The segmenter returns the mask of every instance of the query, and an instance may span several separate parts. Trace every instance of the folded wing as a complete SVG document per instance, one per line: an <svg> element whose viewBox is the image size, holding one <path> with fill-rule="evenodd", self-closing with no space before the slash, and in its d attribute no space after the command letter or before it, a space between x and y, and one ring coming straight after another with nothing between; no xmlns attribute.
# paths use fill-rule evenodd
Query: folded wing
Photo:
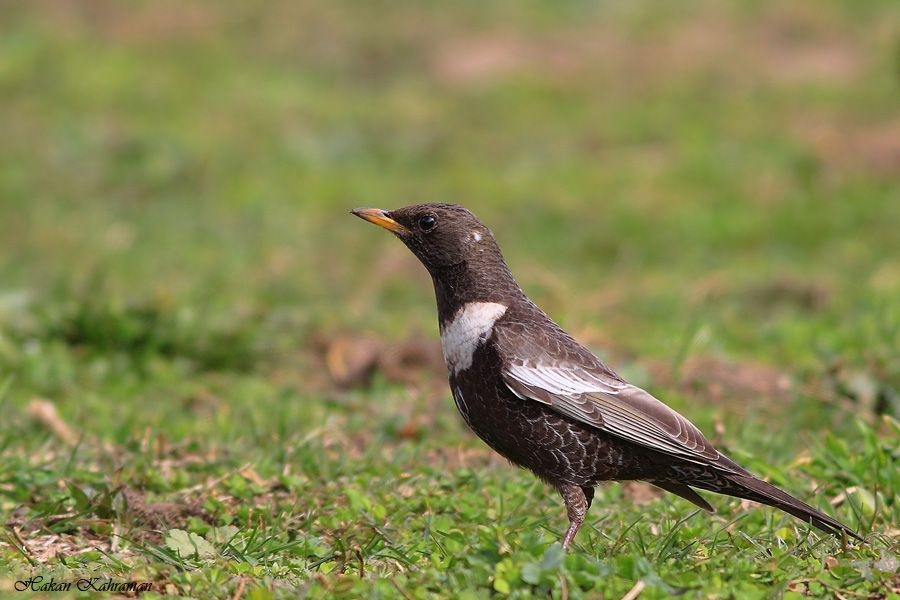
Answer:
<svg viewBox="0 0 900 600"><path fill-rule="evenodd" d="M624 382L588 351L557 329L554 333L563 334L563 338L523 341L522 330L510 337L508 330L498 327L496 339L501 353L503 379L508 388L519 397L543 403L562 414L642 446L695 463L713 465L726 471L743 472L741 468L719 453L692 423L641 388ZM516 343L514 352L511 343Z"/></svg>

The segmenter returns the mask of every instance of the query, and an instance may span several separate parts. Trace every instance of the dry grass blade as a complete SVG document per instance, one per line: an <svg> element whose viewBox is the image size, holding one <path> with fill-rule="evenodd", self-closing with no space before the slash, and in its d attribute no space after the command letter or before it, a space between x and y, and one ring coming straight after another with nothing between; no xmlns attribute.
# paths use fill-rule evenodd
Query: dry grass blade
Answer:
<svg viewBox="0 0 900 600"><path fill-rule="evenodd" d="M37 398L33 398L29 403L27 407L27 413L50 431L58 438L67 445L74 446L79 442L80 437L60 416L54 404L48 400Z"/></svg>

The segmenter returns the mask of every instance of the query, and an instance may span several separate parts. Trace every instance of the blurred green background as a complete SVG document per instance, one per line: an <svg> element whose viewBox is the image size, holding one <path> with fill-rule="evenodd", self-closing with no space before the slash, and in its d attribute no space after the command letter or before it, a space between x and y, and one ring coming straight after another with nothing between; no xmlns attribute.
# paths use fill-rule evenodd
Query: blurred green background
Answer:
<svg viewBox="0 0 900 600"><path fill-rule="evenodd" d="M900 6L894 1L502 2L67 2L0 2L0 373L7 413L6 511L56 485L60 443L25 411L32 398L48 398L86 442L72 463L96 480L97 464L118 470L120 481L163 495L196 483L208 471L160 472L154 460L134 466L148 439L161 435L173 446L160 454L209 453L212 471L259 459L273 473L298 460L293 442L342 430L416 453L457 445L481 449L457 419L437 367L428 383L400 387L385 373L337 387L327 373L363 335L391 344L420 335L436 346L436 322L430 280L399 242L347 215L356 205L389 208L424 201L457 202L470 208L492 228L521 284L538 304L617 367L726 440L735 454L783 464L800 451L825 429L858 441L854 418L878 427L878 414L898 414L900 389ZM334 494L313 479L285 484L300 497L325 502ZM534 502L554 524L557 499L536 490ZM499 464L500 481L531 481ZM366 467L382 469L389 458L372 454ZM346 463L338 461L326 475L339 478Z"/></svg>
<svg viewBox="0 0 900 600"><path fill-rule="evenodd" d="M391 4L291 2L229 6L211 3L36 2L4 4L0 57L4 109L0 115L1 325L16 328L22 310L54 313L55 327L71 328L79 310L121 312L131 306L199 330L242 330L242 320L263 320L247 330L255 345L300 351L313 333L365 328L393 337L434 326L433 299L424 273L389 236L379 236L346 215L356 205L392 207L423 201L458 201L491 225L524 287L567 327L598 330L611 350L673 361L694 350L757 359L776 365L816 370L836 359L896 379L897 306L900 302L900 73L897 6L892 2L688 3L678 7L639 2ZM84 332L115 349L117 332ZM27 382L42 391L58 392L43 374Z"/></svg>

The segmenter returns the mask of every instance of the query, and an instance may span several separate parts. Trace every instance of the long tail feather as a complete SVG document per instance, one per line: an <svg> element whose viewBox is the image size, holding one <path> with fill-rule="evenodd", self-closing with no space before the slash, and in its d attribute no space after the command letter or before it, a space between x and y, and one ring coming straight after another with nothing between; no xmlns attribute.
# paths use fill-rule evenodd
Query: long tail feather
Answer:
<svg viewBox="0 0 900 600"><path fill-rule="evenodd" d="M844 534L857 540L864 541L862 537L847 526L776 487L749 474L729 474L725 476L728 484L723 488L720 484L721 478L714 484L704 481L690 482L695 487L742 498L772 506L790 514L828 533L840 537Z"/></svg>

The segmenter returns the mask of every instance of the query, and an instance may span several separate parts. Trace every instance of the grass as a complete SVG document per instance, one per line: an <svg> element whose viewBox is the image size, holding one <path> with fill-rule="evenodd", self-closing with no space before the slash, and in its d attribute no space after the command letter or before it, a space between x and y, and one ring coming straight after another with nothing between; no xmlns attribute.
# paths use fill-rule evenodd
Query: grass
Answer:
<svg viewBox="0 0 900 600"><path fill-rule="evenodd" d="M897 36L900 14L892 2L700 3L664 8L655 3L524 3L364 6L357 3L234 5L29 3L7 8L0 34L0 400L0 595L13 594L20 579L152 582L151 593L194 597L623 597L785 597L897 598L900 513L900 268L900 207ZM491 225L520 281L538 303L617 368L691 418L738 462L866 533L868 546L845 548L778 512L716 496L714 516L637 486L602 486L571 554L556 545L566 525L561 501L540 482L493 456L457 418L435 352L434 310L428 277L397 242L346 214L354 205L393 207L421 200L459 201Z"/></svg>

